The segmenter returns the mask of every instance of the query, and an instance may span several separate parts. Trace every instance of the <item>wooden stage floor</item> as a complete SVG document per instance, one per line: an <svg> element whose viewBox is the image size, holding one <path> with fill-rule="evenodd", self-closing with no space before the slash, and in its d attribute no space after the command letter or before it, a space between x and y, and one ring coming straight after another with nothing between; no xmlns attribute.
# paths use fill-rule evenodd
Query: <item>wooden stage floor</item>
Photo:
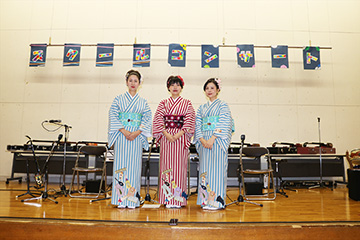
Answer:
<svg viewBox="0 0 360 240"><path fill-rule="evenodd" d="M201 239L208 235L212 238L219 234L219 239L224 239L235 234L241 234L252 239L257 235L257 239L268 238L269 234L276 239L281 239L285 236L289 239L302 239L310 234L314 236L332 236L326 239L359 239L360 229L360 202L349 199L347 186L340 184L333 190L328 188L308 189L298 188L296 192L286 190L288 198L278 194L275 201L261 201L262 207L246 203L234 204L221 211L202 210L196 203L196 195L191 195L187 206L181 209L167 209L162 206L156 209L146 209L141 207L136 209L119 209L112 207L109 200L91 203L86 199L80 199L61 196L56 199L59 203L55 204L49 200L22 202L27 196L16 199L16 196L26 192L26 183L20 184L14 181L7 184L0 182L0 239L5 239L3 233L7 232L10 239L19 236L26 236L26 231L42 231L43 235L60 231L64 239L73 236L68 234L81 226L83 230L90 226L105 226L106 234L117 236L120 225L122 230L126 229L126 236L152 236L156 234L154 239L169 238L177 238L178 234L180 239L189 236ZM238 197L238 188L228 188L227 204ZM92 239L95 235L89 230L85 230L83 238ZM170 219L178 219L178 226L169 225ZM157 187L151 187L150 193L153 198ZM59 186L55 185L50 187L58 191ZM142 196L146 196L144 188ZM285 227L282 231L279 227ZM51 231L47 232L50 227Z"/></svg>

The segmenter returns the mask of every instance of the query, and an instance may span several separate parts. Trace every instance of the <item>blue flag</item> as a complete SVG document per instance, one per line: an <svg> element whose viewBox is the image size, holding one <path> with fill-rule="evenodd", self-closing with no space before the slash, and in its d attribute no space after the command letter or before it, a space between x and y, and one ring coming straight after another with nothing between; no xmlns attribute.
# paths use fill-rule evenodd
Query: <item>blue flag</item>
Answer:
<svg viewBox="0 0 360 240"><path fill-rule="evenodd" d="M45 66L46 58L47 44L31 44L31 50L29 66L31 67L44 66Z"/></svg>
<svg viewBox="0 0 360 240"><path fill-rule="evenodd" d="M271 49L272 63L272 67L275 68L289 68L288 57L288 46L272 46Z"/></svg>
<svg viewBox="0 0 360 240"><path fill-rule="evenodd" d="M114 50L114 44L97 44L96 67L109 67L113 66Z"/></svg>
<svg viewBox="0 0 360 240"><path fill-rule="evenodd" d="M320 48L318 47L312 47L308 46L303 49L303 59L304 69L306 70L321 69L320 56Z"/></svg>
<svg viewBox="0 0 360 240"><path fill-rule="evenodd" d="M202 58L201 56L202 62L202 68L219 68L219 47L216 47L212 45L202 45Z"/></svg>
<svg viewBox="0 0 360 240"><path fill-rule="evenodd" d="M134 44L133 47L133 67L150 67L150 52L151 48L150 44Z"/></svg>
<svg viewBox="0 0 360 240"><path fill-rule="evenodd" d="M254 49L254 45L237 45L237 62L239 67L247 68L251 68L255 67L255 60Z"/></svg>
<svg viewBox="0 0 360 240"><path fill-rule="evenodd" d="M64 53L63 62L63 66L79 66L80 58L80 54L81 44L76 44L66 43L64 46Z"/></svg>
<svg viewBox="0 0 360 240"><path fill-rule="evenodd" d="M173 67L185 67L186 63L186 44L169 44L168 63Z"/></svg>

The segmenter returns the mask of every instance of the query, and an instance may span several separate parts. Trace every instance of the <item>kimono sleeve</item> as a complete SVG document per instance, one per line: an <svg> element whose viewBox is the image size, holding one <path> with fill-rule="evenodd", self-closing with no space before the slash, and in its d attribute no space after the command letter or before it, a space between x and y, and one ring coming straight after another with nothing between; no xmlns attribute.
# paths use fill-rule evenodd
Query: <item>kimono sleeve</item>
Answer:
<svg viewBox="0 0 360 240"><path fill-rule="evenodd" d="M157 141L163 136L162 132L165 128L164 119L163 119L165 112L165 102L163 99L158 106L156 111L154 115L153 124L153 137L157 139Z"/></svg>
<svg viewBox="0 0 360 240"><path fill-rule="evenodd" d="M188 101L188 106L187 111L185 117L183 126L181 130L183 130L188 137L191 138L195 131L195 111L190 101Z"/></svg>
<svg viewBox="0 0 360 240"><path fill-rule="evenodd" d="M199 139L203 138L202 127L202 106L200 106L196 114L195 125L195 131L194 138L193 142L195 143L199 141Z"/></svg>
<svg viewBox="0 0 360 240"><path fill-rule="evenodd" d="M108 136L108 144L110 148L113 145L117 138L120 133L119 129L124 128L124 127L119 118L120 109L119 107L118 100L119 102L119 97L116 97L113 102L110 108L109 113L109 117Z"/></svg>
<svg viewBox="0 0 360 240"><path fill-rule="evenodd" d="M150 108L146 100L143 101L145 101L143 113L142 111L142 117L141 122L139 128L140 131L142 131L142 133L140 133L146 137L151 137L152 116L152 113Z"/></svg>

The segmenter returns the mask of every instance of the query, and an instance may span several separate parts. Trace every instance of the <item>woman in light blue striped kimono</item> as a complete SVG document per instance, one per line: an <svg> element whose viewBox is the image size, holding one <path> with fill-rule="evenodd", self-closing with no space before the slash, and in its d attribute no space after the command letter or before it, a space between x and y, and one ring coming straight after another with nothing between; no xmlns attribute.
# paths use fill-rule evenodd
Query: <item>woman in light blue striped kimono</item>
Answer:
<svg viewBox="0 0 360 240"><path fill-rule="evenodd" d="M199 179L197 204L201 205L202 209L215 210L226 208L225 207L227 180L228 156L228 148L230 144L233 128L233 122L230 110L227 103L217 98L218 94L220 91L220 79L214 78L210 78L204 85L203 89L209 100L206 104L201 105L198 110L196 116L196 123L194 141L200 160Z"/></svg>
<svg viewBox="0 0 360 240"><path fill-rule="evenodd" d="M147 150L149 146L147 138L151 136L152 113L146 100L138 95L137 90L141 83L141 76L139 72L131 69L126 75L126 83L129 90L122 95L116 96L109 110L109 120L108 141L109 147L114 146L113 181L112 194L111 203L121 208L134 208L140 206L141 167L142 165L142 148Z"/></svg>

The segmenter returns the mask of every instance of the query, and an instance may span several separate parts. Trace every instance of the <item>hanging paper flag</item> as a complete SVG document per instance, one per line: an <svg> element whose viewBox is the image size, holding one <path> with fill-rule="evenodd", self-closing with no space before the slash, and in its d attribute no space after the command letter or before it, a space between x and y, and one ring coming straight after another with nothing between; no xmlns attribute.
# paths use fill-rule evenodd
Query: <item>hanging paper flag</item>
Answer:
<svg viewBox="0 0 360 240"><path fill-rule="evenodd" d="M151 48L150 44L134 44L133 47L133 67L150 67L150 52Z"/></svg>
<svg viewBox="0 0 360 240"><path fill-rule="evenodd" d="M114 48L114 44L99 44L101 43L97 44L97 48L96 65L98 67L109 67L113 66Z"/></svg>
<svg viewBox="0 0 360 240"><path fill-rule="evenodd" d="M248 68L255 67L255 60L254 49L254 45L237 45L237 59L238 65L239 67Z"/></svg>
<svg viewBox="0 0 360 240"><path fill-rule="evenodd" d="M169 44L169 50L168 59L168 63L173 67L185 67L186 61L186 44Z"/></svg>
<svg viewBox="0 0 360 240"><path fill-rule="evenodd" d="M287 68L289 67L288 60L288 46L272 46L271 49L272 63L272 67L275 68Z"/></svg>
<svg viewBox="0 0 360 240"><path fill-rule="evenodd" d="M75 44L65 43L64 48L63 66L79 66L80 58L80 54L81 44Z"/></svg>
<svg viewBox="0 0 360 240"><path fill-rule="evenodd" d="M47 44L30 44L31 48L30 61L29 65L30 67L45 66L46 58Z"/></svg>
<svg viewBox="0 0 360 240"><path fill-rule="evenodd" d="M317 69L321 69L320 58L320 48L318 47L312 47L308 46L303 49L303 59L304 69L312 69L310 70Z"/></svg>
<svg viewBox="0 0 360 240"><path fill-rule="evenodd" d="M218 68L219 66L219 47L216 47L212 45L202 45L202 68Z"/></svg>

